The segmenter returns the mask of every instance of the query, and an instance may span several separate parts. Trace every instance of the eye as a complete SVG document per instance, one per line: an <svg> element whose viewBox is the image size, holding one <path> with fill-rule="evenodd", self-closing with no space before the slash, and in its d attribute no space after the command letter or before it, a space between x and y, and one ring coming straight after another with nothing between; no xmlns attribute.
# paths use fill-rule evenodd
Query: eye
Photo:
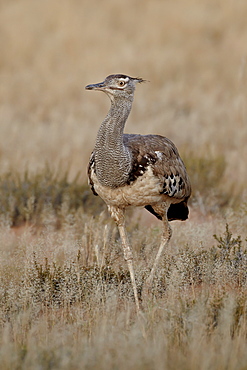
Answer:
<svg viewBox="0 0 247 370"><path fill-rule="evenodd" d="M126 84L125 83L123 80L120 80L118 83L119 86L122 87Z"/></svg>

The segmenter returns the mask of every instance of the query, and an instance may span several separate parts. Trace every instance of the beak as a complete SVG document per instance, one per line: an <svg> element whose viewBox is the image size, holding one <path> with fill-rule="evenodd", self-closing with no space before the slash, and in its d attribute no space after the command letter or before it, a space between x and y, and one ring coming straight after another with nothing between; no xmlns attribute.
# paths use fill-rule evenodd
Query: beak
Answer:
<svg viewBox="0 0 247 370"><path fill-rule="evenodd" d="M105 85L104 82L102 82L100 83L87 85L85 88L87 90L104 90Z"/></svg>

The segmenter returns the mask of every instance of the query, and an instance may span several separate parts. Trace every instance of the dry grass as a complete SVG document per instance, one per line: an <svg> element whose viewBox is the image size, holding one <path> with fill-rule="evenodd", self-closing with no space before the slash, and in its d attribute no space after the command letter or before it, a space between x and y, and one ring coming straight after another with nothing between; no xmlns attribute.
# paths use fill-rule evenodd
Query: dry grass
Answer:
<svg viewBox="0 0 247 370"><path fill-rule="evenodd" d="M228 228L216 238L211 246L207 246L208 240L196 242L197 234L191 243L191 235L187 231L178 243L174 240L160 265L151 295L143 297L142 304L143 310L140 318L136 315L129 274L124 263L118 236L107 222L104 215L94 220L84 214L68 215L58 231L51 222L39 230L26 226L19 235L2 222L0 231L1 241L1 332L1 365L3 369L95 369L127 369L179 369L226 369L246 368L247 313L246 309L247 259L246 242L240 237L233 236ZM130 234L135 248L137 279L140 294L152 260L160 235L155 226L144 234L143 227L136 227Z"/></svg>
<svg viewBox="0 0 247 370"><path fill-rule="evenodd" d="M247 217L246 182L247 134L246 73L247 50L246 1L219 0L131 1L120 2L107 0L103 3L72 0L17 1L1 0L0 5L0 133L1 139L0 160L0 357L1 369L245 369L247 365L246 227ZM193 186L190 221L173 223L173 238L157 274L152 295L143 298L141 318L136 316L129 278L123 258L118 233L98 199L89 197L85 182L87 161L93 146L98 126L108 109L109 101L102 96L84 91L85 84L101 81L107 74L115 72L141 76L151 82L137 88L135 104L125 131L143 133L157 133L167 136L177 144L190 172ZM141 296L143 282L150 268L160 236L160 223L146 212L129 212L128 229L134 249L138 288Z"/></svg>

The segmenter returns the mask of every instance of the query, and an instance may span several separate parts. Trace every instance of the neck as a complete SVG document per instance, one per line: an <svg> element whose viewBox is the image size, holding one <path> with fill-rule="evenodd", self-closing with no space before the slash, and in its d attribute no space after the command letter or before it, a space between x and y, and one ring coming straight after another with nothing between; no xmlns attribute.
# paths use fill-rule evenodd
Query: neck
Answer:
<svg viewBox="0 0 247 370"><path fill-rule="evenodd" d="M131 161L130 154L123 142L123 133L125 124L131 110L133 98L129 100L117 99L112 100L110 109L106 117L102 123L98 132L94 152L95 152L96 174L98 179L101 184L112 188L122 186L126 183L131 166Z"/></svg>

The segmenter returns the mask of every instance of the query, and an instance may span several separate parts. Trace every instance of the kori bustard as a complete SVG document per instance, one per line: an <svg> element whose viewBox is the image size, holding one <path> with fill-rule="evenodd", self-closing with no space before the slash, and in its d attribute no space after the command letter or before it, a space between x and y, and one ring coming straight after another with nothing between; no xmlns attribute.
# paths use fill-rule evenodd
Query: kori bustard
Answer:
<svg viewBox="0 0 247 370"><path fill-rule="evenodd" d="M87 85L85 89L103 91L108 95L111 101L111 108L102 123L97 134L96 143L89 162L88 171L89 183L94 194L99 196L106 202L110 214L117 224L122 242L124 257L128 265L134 294L137 312L140 308L134 271L132 250L126 233L124 212L127 206L143 206L163 222L163 232L161 242L146 285L151 286L155 271L163 251L167 246L172 234L170 226L168 221L177 220L187 220L189 212L187 202L191 192L190 181L183 162L174 144L168 138L158 135L123 134L124 126L131 110L136 84L145 81L141 78L134 78L121 74L109 75L102 83Z"/></svg>

